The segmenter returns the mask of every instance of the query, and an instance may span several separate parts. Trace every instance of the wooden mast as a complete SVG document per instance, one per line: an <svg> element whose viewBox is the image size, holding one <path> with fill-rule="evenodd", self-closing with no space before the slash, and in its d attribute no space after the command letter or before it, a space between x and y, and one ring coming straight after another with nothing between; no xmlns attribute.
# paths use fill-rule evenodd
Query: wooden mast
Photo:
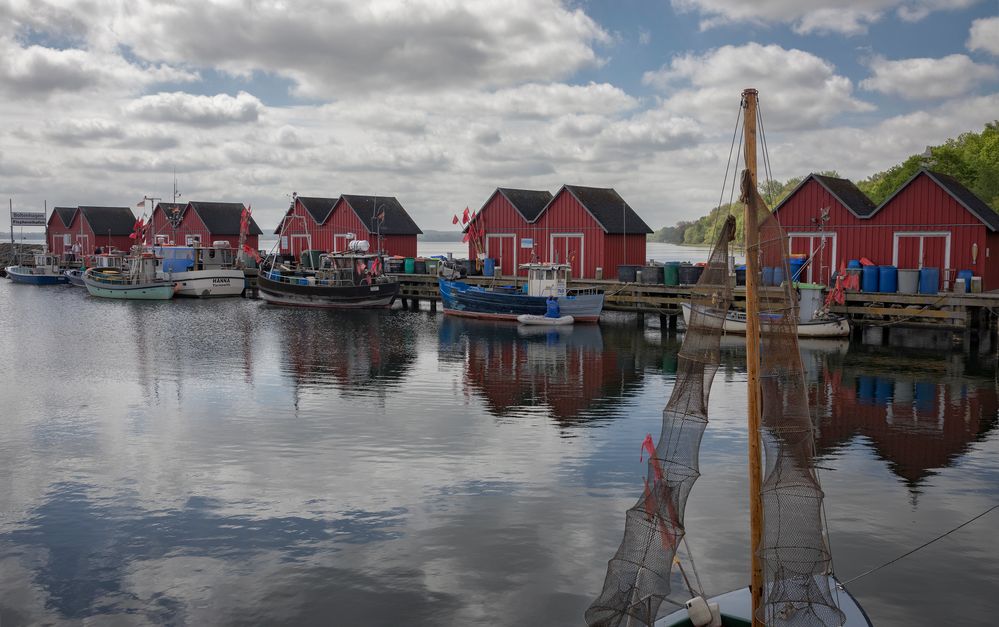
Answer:
<svg viewBox="0 0 999 627"><path fill-rule="evenodd" d="M763 627L764 623L759 618L764 586L762 567L759 552L762 537L763 515L761 492L762 479L760 431L761 416L760 411L759 357L760 340L758 286L760 274L758 217L755 199L757 191L756 124L758 91L752 88L743 90L742 97L744 123L745 153L744 157L750 185L745 202L745 244L747 269L746 276L746 313L748 400L748 441L749 463L751 598L753 627Z"/></svg>

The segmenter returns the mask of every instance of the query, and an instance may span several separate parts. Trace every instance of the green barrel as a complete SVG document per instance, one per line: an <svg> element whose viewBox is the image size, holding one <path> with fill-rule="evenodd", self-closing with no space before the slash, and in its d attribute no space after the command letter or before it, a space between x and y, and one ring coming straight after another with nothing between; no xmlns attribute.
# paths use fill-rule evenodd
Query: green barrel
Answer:
<svg viewBox="0 0 999 627"><path fill-rule="evenodd" d="M404 261L404 273L409 274L415 274L415 258L410 258L406 257Z"/></svg>
<svg viewBox="0 0 999 627"><path fill-rule="evenodd" d="M679 270L680 262L666 262L664 269L664 284L667 286L679 286Z"/></svg>

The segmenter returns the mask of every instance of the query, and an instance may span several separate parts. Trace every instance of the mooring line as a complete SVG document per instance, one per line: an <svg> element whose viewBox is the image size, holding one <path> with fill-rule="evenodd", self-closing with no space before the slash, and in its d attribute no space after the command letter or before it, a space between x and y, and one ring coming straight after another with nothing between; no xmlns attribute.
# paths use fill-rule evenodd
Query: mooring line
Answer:
<svg viewBox="0 0 999 627"><path fill-rule="evenodd" d="M846 585L892 564L916 552L945 537L967 525L986 515L994 510L999 509L999 504L997 504L959 525L913 549L887 562L864 572L846 581L839 583L838 587L842 588Z"/></svg>

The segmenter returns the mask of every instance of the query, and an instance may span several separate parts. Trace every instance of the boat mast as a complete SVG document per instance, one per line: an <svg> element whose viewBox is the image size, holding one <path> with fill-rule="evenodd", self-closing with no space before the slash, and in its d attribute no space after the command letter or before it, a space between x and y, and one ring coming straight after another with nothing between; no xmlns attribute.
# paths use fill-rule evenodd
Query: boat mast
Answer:
<svg viewBox="0 0 999 627"><path fill-rule="evenodd" d="M759 356L760 339L758 287L760 273L758 219L756 212L756 203L747 197L745 204L745 219L744 228L747 271L746 276L746 315L748 402L748 442L749 464L751 597L752 603L752 623L754 627L763 627L764 623L759 619L758 612L762 605L764 581L759 551L762 537L763 513L761 492L762 480L760 430L761 417L760 412ZM744 157L751 184L750 194L755 194L757 186L757 155L756 144L757 90L752 88L743 90L742 97L744 123L745 153Z"/></svg>

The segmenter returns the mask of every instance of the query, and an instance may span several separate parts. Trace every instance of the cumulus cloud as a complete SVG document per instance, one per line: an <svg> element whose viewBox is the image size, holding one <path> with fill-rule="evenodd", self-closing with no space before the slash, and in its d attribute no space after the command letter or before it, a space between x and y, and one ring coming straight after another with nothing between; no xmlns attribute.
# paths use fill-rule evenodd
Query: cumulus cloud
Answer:
<svg viewBox="0 0 999 627"><path fill-rule="evenodd" d="M125 106L126 113L137 118L157 122L169 122L204 127L211 127L232 124L252 123L257 121L264 106L257 97L245 92L240 92L234 97L223 93L212 96L195 95L184 92L161 93L145 96Z"/></svg>
<svg viewBox="0 0 999 627"><path fill-rule="evenodd" d="M841 113L871 111L873 106L854 97L852 80L839 74L830 62L805 51L755 43L739 46L725 46L700 54L679 55L657 71L644 73L643 83L671 93L665 107L674 113L700 120L710 127L719 128L732 122L737 101L736 86L753 86L760 90L762 103L775 130L822 125Z"/></svg>
<svg viewBox="0 0 999 627"><path fill-rule="evenodd" d="M847 35L856 35L866 32L869 26L883 18L885 14L893 11L902 19L908 21L919 21L934 11L964 8L973 4L977 0L843 0L830 7L828 0L759 0L755 2L745 2L741 0L670 0L675 10L683 12L696 12L702 16L701 29L707 29L724 24L744 22L763 24L789 24L798 34L821 33L835 33Z"/></svg>
<svg viewBox="0 0 999 627"><path fill-rule="evenodd" d="M500 87L527 81L550 81L566 77L581 69L603 63L594 46L611 42L611 36L580 9L567 8L561 0L499 0L472 2L401 2L394 0L360 3L349 0L310 0L294 4L293 10L279 2L255 3L252 12L241 3L186 0L168 3L142 0L128 3L128 8L107 15L117 36L139 56L149 60L192 63L243 75L259 70L292 79L300 96L324 99L349 97L361 91L430 91L457 86Z"/></svg>
<svg viewBox="0 0 999 627"><path fill-rule="evenodd" d="M999 17L986 18L978 19L973 22L970 29L970 34L967 44L968 49L973 51L980 50L999 56Z"/></svg>
<svg viewBox="0 0 999 627"><path fill-rule="evenodd" d="M0 92L20 98L47 98L58 93L74 93L103 90L126 91L137 91L148 85L163 82L186 82L198 80L198 74L165 65L141 65L129 62L117 53L96 52L84 49L58 49L35 45L23 46L11 39L0 37Z"/></svg>
<svg viewBox="0 0 999 627"><path fill-rule="evenodd" d="M864 89L894 95L911 100L949 98L962 95L971 91L982 82L999 78L999 69L990 65L976 63L964 54L954 54L939 58L915 58L896 60L889 60L882 57L874 57L869 64L872 75L859 84Z"/></svg>

